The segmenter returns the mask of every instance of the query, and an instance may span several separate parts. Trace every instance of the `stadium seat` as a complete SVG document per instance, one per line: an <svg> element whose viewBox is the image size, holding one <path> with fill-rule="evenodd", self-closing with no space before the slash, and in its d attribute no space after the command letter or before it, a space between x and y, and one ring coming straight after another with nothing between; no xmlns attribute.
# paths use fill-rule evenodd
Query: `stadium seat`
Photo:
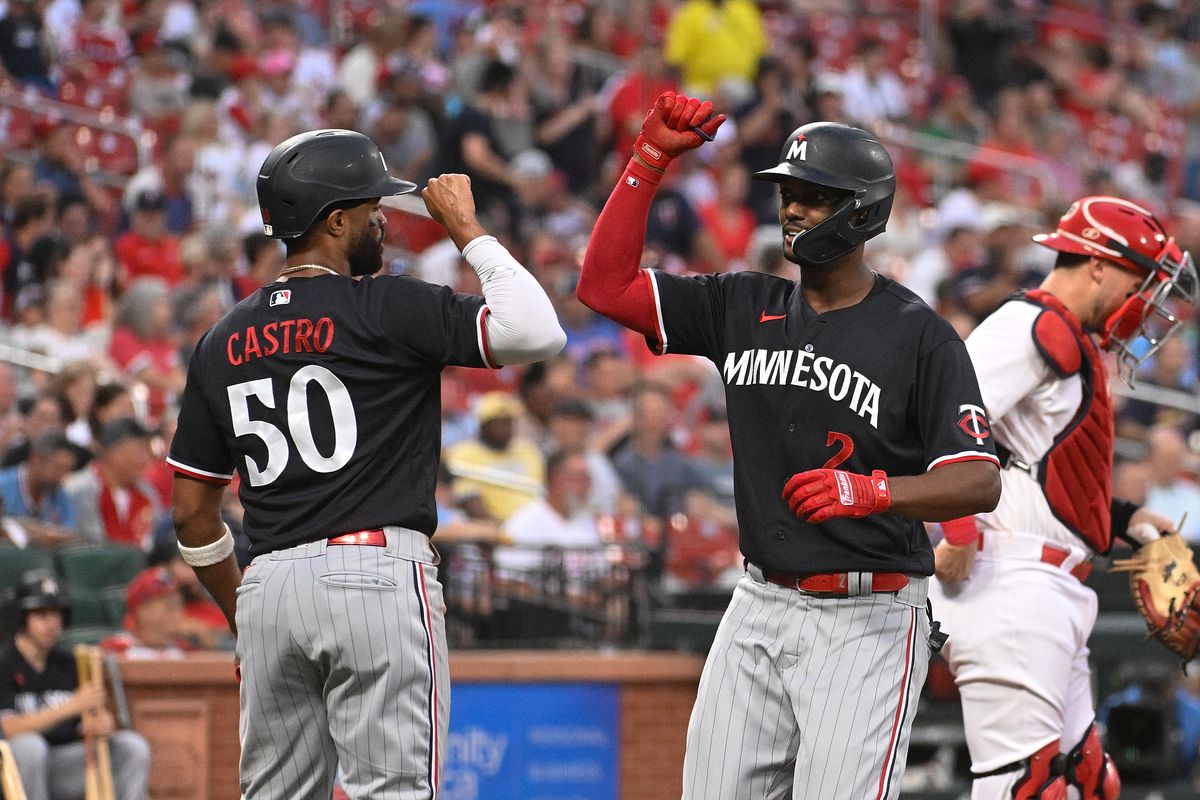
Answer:
<svg viewBox="0 0 1200 800"><path fill-rule="evenodd" d="M108 623L115 626L122 626L126 612L126 588L114 586L103 590L99 594L99 599L104 609L105 616Z"/></svg>
<svg viewBox="0 0 1200 800"><path fill-rule="evenodd" d="M122 632L120 628L101 625L80 625L66 628L63 632L58 643L60 647L68 651L78 644L95 645L108 637Z"/></svg>
<svg viewBox="0 0 1200 800"><path fill-rule="evenodd" d="M93 626L110 624L98 593L87 591L69 593L71 612L70 622L72 627L81 626Z"/></svg>
<svg viewBox="0 0 1200 800"><path fill-rule="evenodd" d="M59 563L60 571L72 593L98 592L109 587L125 587L145 565L145 554L139 549L124 545L104 543L77 546L64 549L59 552Z"/></svg>
<svg viewBox="0 0 1200 800"><path fill-rule="evenodd" d="M27 571L39 569L55 570L54 552L48 549L37 547L18 548L13 546L0 546L0 594L19 583L22 575Z"/></svg>

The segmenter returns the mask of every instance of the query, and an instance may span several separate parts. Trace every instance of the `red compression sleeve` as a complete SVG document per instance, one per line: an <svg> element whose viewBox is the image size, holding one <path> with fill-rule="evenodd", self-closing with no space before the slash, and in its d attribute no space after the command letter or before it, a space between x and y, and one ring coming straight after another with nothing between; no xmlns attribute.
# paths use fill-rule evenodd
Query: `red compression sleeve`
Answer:
<svg viewBox="0 0 1200 800"><path fill-rule="evenodd" d="M657 311L649 278L640 268L649 210L662 175L631 159L599 217L585 254L576 293L582 303L597 312L648 337L657 337Z"/></svg>
<svg viewBox="0 0 1200 800"><path fill-rule="evenodd" d="M968 545L978 540L979 533L974 515L941 522L941 527L945 540L952 545L959 546Z"/></svg>

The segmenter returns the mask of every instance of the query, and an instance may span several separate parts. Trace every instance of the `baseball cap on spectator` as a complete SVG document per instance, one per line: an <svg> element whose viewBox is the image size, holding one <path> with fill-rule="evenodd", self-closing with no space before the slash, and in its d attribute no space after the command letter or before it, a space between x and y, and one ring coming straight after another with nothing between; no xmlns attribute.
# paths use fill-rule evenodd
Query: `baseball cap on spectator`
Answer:
<svg viewBox="0 0 1200 800"><path fill-rule="evenodd" d="M980 215L980 227L986 233L1000 228L1024 225L1031 226L1036 224L1036 219L1031 219L1031 215L1015 205L997 202L986 204L982 209Z"/></svg>
<svg viewBox="0 0 1200 800"><path fill-rule="evenodd" d="M559 402L554 408L552 412L553 416L590 420L594 418L594 414L588 405L584 402L576 398L568 398Z"/></svg>
<svg viewBox="0 0 1200 800"><path fill-rule="evenodd" d="M842 95L844 92L844 84L845 80L842 72L825 71L817 74L813 83L815 94L831 94Z"/></svg>
<svg viewBox="0 0 1200 800"><path fill-rule="evenodd" d="M525 180L539 180L546 177L552 173L554 169L552 160L545 152L537 149L527 149L516 154L511 160L510 167L516 176Z"/></svg>
<svg viewBox="0 0 1200 800"><path fill-rule="evenodd" d="M165 195L159 190L152 188L148 188L141 191L135 196L133 205L134 211L161 211L165 209L167 204Z"/></svg>
<svg viewBox="0 0 1200 800"><path fill-rule="evenodd" d="M522 415L523 407L519 399L509 393L496 391L483 394L478 403L476 414L479 423L482 424L495 419L506 418L516 418Z"/></svg>
<svg viewBox="0 0 1200 800"><path fill-rule="evenodd" d="M124 621L124 627L131 628L138 609L146 602L178 592L180 587L166 568L160 565L144 569L135 576L127 588L126 595L126 615Z"/></svg>
<svg viewBox="0 0 1200 800"><path fill-rule="evenodd" d="M153 437L153 432L143 426L134 418L122 417L110 421L102 426L97 436L97 441L102 449L108 449L131 438L138 438L149 439Z"/></svg>

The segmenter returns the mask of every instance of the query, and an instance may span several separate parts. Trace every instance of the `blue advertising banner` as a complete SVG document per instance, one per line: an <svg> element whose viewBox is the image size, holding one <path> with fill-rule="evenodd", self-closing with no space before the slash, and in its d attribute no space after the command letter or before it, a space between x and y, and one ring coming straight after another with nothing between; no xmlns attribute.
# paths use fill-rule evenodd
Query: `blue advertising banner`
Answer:
<svg viewBox="0 0 1200 800"><path fill-rule="evenodd" d="M450 735L446 745L441 800L617 800L618 689L614 684L544 684L455 684L452 689Z"/></svg>

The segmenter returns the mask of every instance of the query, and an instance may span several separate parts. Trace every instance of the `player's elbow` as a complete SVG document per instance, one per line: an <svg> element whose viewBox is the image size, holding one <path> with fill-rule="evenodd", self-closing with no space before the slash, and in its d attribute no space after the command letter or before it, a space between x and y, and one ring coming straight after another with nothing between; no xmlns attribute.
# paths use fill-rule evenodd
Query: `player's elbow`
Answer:
<svg viewBox="0 0 1200 800"><path fill-rule="evenodd" d="M971 495L976 507L969 513L974 514L991 512L997 507L1001 494L1001 480L999 471L990 464L981 463L981 469L977 470L979 474L975 481L976 485Z"/></svg>
<svg viewBox="0 0 1200 800"><path fill-rule="evenodd" d="M509 336L492 334L493 352L498 363L505 365L526 364L546 360L560 353L567 344L567 336L556 318L552 314L549 319L539 321L533 324L524 324L519 335Z"/></svg>

